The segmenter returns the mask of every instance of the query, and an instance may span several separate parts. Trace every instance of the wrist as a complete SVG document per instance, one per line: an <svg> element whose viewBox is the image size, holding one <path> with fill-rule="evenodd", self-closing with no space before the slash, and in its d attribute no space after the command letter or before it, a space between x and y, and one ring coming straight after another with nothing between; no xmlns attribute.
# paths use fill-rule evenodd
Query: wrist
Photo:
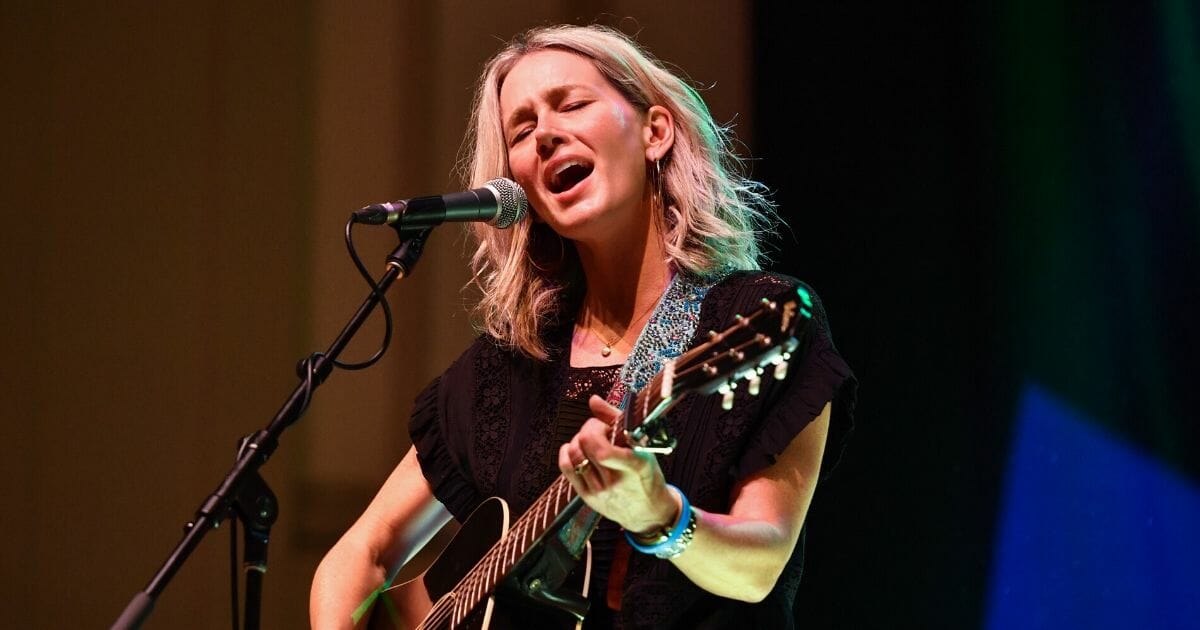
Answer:
<svg viewBox="0 0 1200 630"><path fill-rule="evenodd" d="M663 488L665 495L661 500L655 502L655 506L665 506L656 517L647 520L647 524L636 529L627 529L633 536L646 544L654 544L667 538L672 530L678 522L682 512L683 504L685 500L681 491L667 483Z"/></svg>
<svg viewBox="0 0 1200 630"><path fill-rule="evenodd" d="M676 519L667 531L659 531L636 534L626 530L626 537L632 548L642 553L653 555L662 559L671 559L681 554L691 543L694 537L697 526L696 515L685 495L677 488L668 484L668 488L672 490L678 496L680 505Z"/></svg>

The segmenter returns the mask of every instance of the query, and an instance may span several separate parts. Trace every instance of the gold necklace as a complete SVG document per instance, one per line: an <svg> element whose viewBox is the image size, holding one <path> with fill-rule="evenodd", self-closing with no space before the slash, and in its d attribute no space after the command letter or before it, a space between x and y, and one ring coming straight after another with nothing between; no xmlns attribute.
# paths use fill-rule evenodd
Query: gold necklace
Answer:
<svg viewBox="0 0 1200 630"><path fill-rule="evenodd" d="M634 320L630 324L626 329L623 334L611 341L606 341L592 323L588 323L587 330L603 343L604 345L600 352L601 356L606 358L610 356L612 352L612 348L615 344L624 340L629 331L635 327L638 323L652 311L657 304L657 299ZM588 321L595 321L595 317L589 312Z"/></svg>

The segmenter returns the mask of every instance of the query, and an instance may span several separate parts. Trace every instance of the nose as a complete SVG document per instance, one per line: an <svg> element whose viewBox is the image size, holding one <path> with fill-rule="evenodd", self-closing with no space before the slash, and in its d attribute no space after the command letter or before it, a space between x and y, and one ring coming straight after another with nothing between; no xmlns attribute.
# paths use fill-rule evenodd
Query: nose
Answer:
<svg viewBox="0 0 1200 630"><path fill-rule="evenodd" d="M540 157L545 159L551 156L558 146L562 145L565 141L564 135L552 126L548 125L541 125L535 132L537 144L537 149Z"/></svg>

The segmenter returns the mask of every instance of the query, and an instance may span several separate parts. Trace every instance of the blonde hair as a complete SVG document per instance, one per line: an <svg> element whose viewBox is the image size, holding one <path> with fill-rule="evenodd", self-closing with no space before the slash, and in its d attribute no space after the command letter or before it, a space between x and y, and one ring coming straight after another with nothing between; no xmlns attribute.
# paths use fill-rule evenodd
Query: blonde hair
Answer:
<svg viewBox="0 0 1200 630"><path fill-rule="evenodd" d="M777 219L765 187L743 175L743 163L734 150L731 129L717 124L697 91L623 33L606 27L564 25L536 28L516 37L488 62L476 90L471 126L463 147L471 151L461 166L463 179L473 188L497 176L511 176L500 113L499 92L506 75L524 55L548 49L569 51L587 57L636 109L644 113L653 105L662 105L674 115L675 136L672 150L657 164L649 165L652 186L657 186L656 221L660 221L668 261L677 271L710 278L737 269L758 269L761 253L758 236ZM483 294L474 311L477 326L504 345L544 361L548 356L541 333L561 312L566 290L577 289L582 278L573 246L543 225L526 220L504 231L481 224L471 226L479 245L472 258L473 282Z"/></svg>

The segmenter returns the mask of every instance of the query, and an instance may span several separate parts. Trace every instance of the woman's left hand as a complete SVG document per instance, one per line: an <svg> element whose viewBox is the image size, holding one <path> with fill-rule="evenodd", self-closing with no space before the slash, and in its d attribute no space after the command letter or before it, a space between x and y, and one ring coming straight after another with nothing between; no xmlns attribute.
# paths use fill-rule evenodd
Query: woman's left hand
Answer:
<svg viewBox="0 0 1200 630"><path fill-rule="evenodd" d="M610 441L611 428L621 413L618 409L597 396L592 396L588 404L595 417L588 420L574 437L560 448L559 467L579 495L590 507L630 532L647 533L670 527L677 516L680 507L677 496L667 488L662 471L653 455L640 453L614 444Z"/></svg>

